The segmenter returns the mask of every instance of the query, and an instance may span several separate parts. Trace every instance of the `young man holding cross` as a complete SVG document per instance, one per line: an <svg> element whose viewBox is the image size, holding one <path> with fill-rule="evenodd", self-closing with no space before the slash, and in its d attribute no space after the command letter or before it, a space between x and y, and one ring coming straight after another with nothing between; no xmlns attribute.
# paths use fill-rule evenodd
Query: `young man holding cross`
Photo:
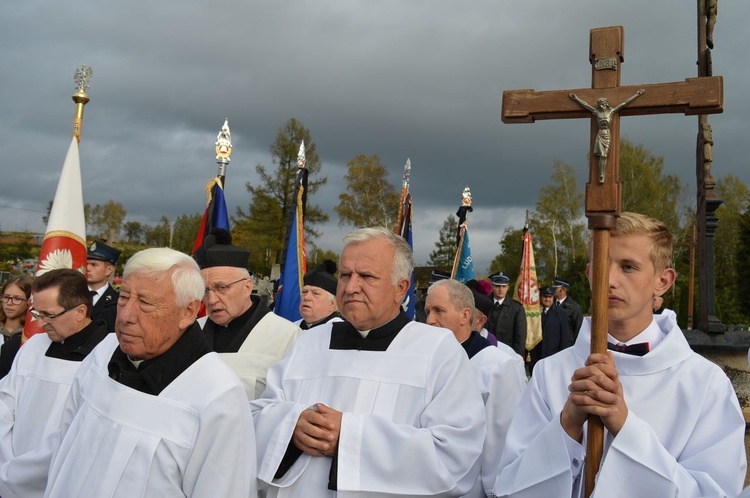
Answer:
<svg viewBox="0 0 750 498"><path fill-rule="evenodd" d="M605 428L604 450L593 496L647 496L662 497L735 496L741 491L745 476L744 421L732 384L720 368L691 350L671 310L655 316L652 309L653 296L662 296L675 281L675 271L671 268L672 240L664 223L639 214L623 212L611 234L609 257L608 340L614 350L603 354L590 354L591 321L586 317L575 345L538 362L507 435L500 471L494 490L496 496L532 497L545 496L583 496L586 417L599 416Z"/></svg>

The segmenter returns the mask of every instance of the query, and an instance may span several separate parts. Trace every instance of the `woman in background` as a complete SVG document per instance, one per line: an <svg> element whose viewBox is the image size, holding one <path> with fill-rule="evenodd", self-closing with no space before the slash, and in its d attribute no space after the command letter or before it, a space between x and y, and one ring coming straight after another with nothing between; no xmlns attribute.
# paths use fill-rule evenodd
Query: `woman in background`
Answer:
<svg viewBox="0 0 750 498"><path fill-rule="evenodd" d="M32 278L26 274L9 279L2 287L0 293L2 300L2 307L0 311L0 330L4 340L0 352L0 378L4 377L10 370L14 358L20 347L23 329L31 292Z"/></svg>

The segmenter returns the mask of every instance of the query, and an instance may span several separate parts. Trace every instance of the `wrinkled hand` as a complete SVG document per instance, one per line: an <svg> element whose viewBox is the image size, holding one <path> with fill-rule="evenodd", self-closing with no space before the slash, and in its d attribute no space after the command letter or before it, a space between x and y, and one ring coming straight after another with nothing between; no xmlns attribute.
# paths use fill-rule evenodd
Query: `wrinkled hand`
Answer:
<svg viewBox="0 0 750 498"><path fill-rule="evenodd" d="M628 409L624 399L622 386L611 352L604 354L593 354L588 357L583 367L575 370L568 388L570 393L561 414L561 424L568 435L578 441L582 441L583 425L589 415L598 415L609 432L616 436L624 424L628 413Z"/></svg>
<svg viewBox="0 0 750 498"><path fill-rule="evenodd" d="M342 413L322 404L317 404L315 409L306 409L301 413L292 436L292 441L302 452L315 456L333 456L337 446L340 433Z"/></svg>

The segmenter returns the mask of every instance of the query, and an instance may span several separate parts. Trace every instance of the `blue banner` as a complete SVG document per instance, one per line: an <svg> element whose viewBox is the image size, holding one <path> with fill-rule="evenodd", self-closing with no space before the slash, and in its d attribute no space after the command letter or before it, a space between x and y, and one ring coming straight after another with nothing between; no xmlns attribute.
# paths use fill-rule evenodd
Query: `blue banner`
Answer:
<svg viewBox="0 0 750 498"><path fill-rule="evenodd" d="M469 240L469 234L467 229L465 229L461 249L461 253L458 260L459 262L455 278L460 282L465 283L475 278Z"/></svg>

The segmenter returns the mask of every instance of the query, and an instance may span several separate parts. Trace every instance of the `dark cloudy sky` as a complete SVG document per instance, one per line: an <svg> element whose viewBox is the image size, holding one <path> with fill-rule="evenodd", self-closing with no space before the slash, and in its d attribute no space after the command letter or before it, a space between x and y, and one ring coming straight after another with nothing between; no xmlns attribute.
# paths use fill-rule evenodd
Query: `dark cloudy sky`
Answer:
<svg viewBox="0 0 750 498"><path fill-rule="evenodd" d="M216 173L213 146L224 119L229 118L234 148L227 179L227 200L230 212L249 203L245 182L256 183L255 164L271 165L268 149L281 125L294 116L310 130L329 182L312 200L332 216L319 246L339 250L341 234L333 208L343 187L347 161L359 154L378 154L398 187L406 158L411 158L416 262L425 263L446 217L457 209L464 185L471 186L475 209L469 220L476 271L483 272L500 249L497 244L506 226L522 227L525 210L534 208L540 186L548 183L554 160L563 160L575 168L582 186L586 178L589 120L544 121L531 125L507 125L500 122L502 90L522 88L541 90L589 87L589 29L620 24L626 29L623 85L675 81L696 76L696 6L694 0L599 0L371 1L355 0L275 1L235 0L129 1L35 0L4 3L0 17L0 66L2 70L0 101L0 229L45 231L40 219L54 193L70 137L74 106L71 100L74 70L84 64L94 68L80 149L85 203L97 204L116 199L128 210L128 219L148 222L203 211L205 183ZM734 174L750 185L747 163L750 66L748 62L750 1L721 0L715 33L714 74L725 76L725 113L709 118L714 130L714 177ZM694 204L696 116L668 115L623 118L622 133L664 159L666 172L679 175L687 187L685 203Z"/></svg>

